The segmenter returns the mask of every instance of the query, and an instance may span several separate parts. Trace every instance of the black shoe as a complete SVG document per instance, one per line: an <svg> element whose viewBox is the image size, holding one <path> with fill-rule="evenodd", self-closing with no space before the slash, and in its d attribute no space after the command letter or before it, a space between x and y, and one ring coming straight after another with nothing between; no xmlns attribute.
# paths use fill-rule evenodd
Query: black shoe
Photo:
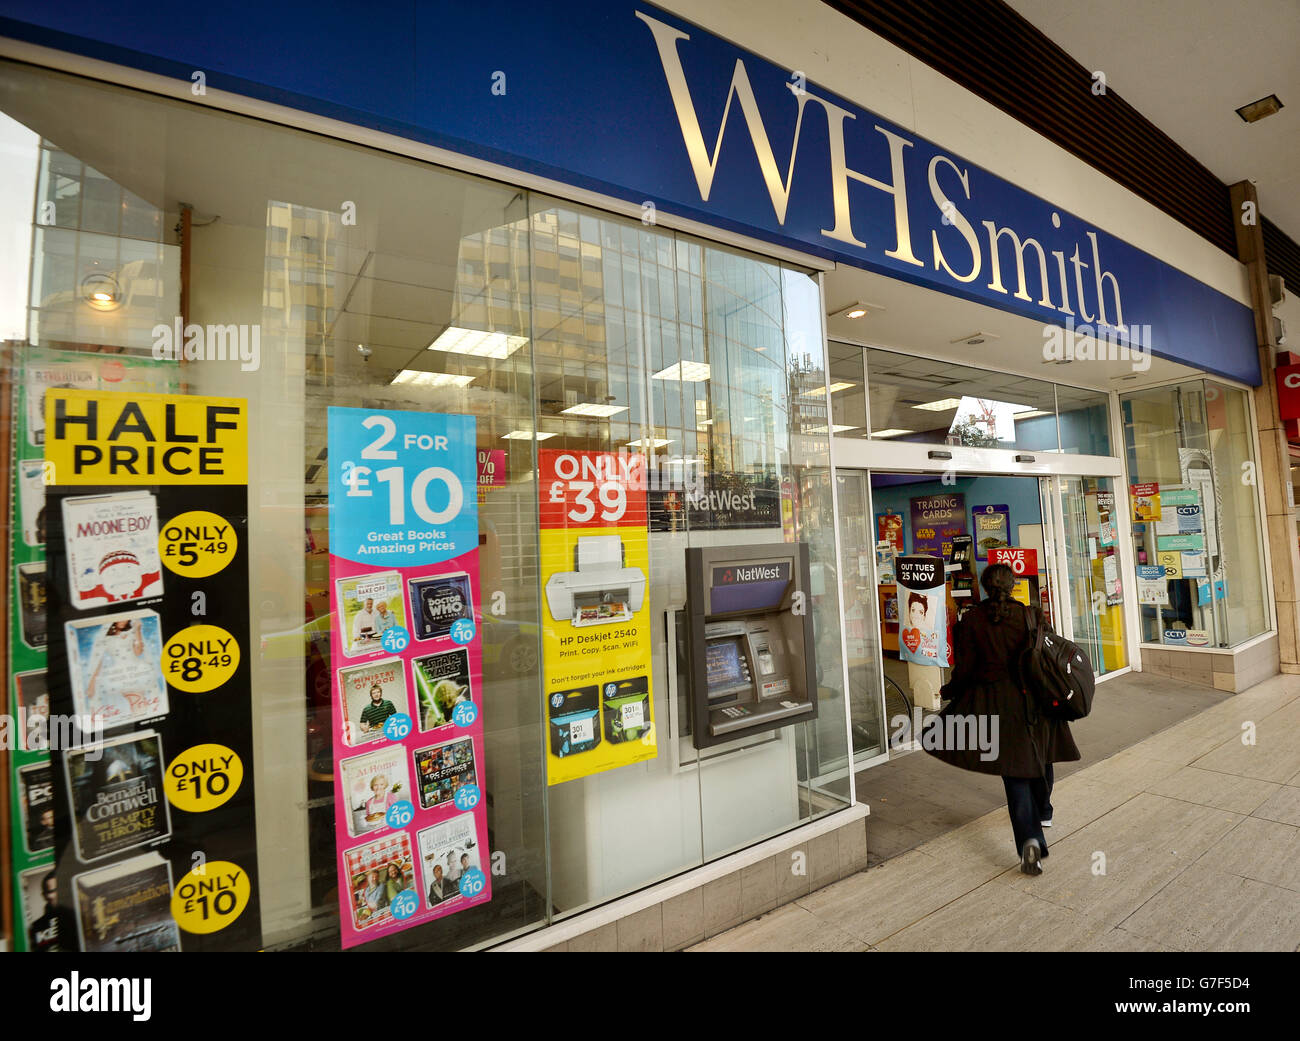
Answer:
<svg viewBox="0 0 1300 1041"><path fill-rule="evenodd" d="M1041 851L1036 839L1026 841L1021 857L1021 870L1023 874L1035 876L1042 874L1041 859Z"/></svg>

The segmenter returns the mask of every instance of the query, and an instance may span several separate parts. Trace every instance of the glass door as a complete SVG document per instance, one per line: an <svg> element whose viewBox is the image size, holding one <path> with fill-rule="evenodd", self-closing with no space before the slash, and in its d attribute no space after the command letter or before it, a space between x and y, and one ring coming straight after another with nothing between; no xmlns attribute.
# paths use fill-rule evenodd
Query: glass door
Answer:
<svg viewBox="0 0 1300 1041"><path fill-rule="evenodd" d="M888 587L877 586L874 556L876 541L871 510L869 477L865 471L839 470L837 474L839 500L841 576L844 612L846 662L849 682L850 723L854 758L859 761L876 757L886 751L888 736L882 696L880 602L881 595L893 596L892 582Z"/></svg>
<svg viewBox="0 0 1300 1041"><path fill-rule="evenodd" d="M1054 584L1055 607L1053 625L1057 632L1074 641L1087 652L1098 677L1128 666L1124 629L1124 589L1119 566L1115 517L1116 502L1112 478L1065 476L1041 479L1045 519L1050 513L1053 545L1049 553L1061 579Z"/></svg>

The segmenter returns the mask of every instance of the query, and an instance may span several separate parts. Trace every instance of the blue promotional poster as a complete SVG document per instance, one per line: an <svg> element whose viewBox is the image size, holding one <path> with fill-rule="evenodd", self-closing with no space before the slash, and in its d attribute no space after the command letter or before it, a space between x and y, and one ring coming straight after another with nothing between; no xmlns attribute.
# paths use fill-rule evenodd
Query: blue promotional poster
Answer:
<svg viewBox="0 0 1300 1041"><path fill-rule="evenodd" d="M910 555L898 557L896 561L900 624L900 657L902 661L934 666L948 666L951 662L948 638L947 609L943 559L937 556Z"/></svg>
<svg viewBox="0 0 1300 1041"><path fill-rule="evenodd" d="M342 944L346 948L487 902L491 898L484 779L478 544L476 423L470 416L334 407L328 413L331 605L333 616L335 806Z"/></svg>

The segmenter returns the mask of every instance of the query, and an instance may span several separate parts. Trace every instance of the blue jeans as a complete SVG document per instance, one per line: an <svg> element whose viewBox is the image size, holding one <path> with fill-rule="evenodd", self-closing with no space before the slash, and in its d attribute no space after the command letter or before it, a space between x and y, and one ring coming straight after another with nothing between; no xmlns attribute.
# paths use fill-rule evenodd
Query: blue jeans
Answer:
<svg viewBox="0 0 1300 1041"><path fill-rule="evenodd" d="M1021 854L1028 839L1038 840L1043 856L1047 857L1047 845L1041 822L1052 819L1051 795L1054 781L1052 764L1048 763L1045 770L1045 776L1036 778L1002 777L1004 784L1017 852Z"/></svg>

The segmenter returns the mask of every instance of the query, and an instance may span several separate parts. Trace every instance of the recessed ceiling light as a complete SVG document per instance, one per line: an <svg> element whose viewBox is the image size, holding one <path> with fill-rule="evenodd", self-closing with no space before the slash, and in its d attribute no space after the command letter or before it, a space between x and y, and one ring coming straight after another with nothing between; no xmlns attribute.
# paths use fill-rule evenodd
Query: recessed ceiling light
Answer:
<svg viewBox="0 0 1300 1041"><path fill-rule="evenodd" d="M579 404L563 409L562 413L575 415L606 418L628 410L629 406L617 406L593 403L579 403Z"/></svg>
<svg viewBox="0 0 1300 1041"><path fill-rule="evenodd" d="M912 408L929 411L946 411L956 409L961 403L961 399L951 397L943 399L915 405L911 406Z"/></svg>
<svg viewBox="0 0 1300 1041"><path fill-rule="evenodd" d="M856 320L864 317L871 312L885 310L883 306L863 301L857 301L836 311L828 313L828 317L839 317Z"/></svg>
<svg viewBox="0 0 1300 1041"><path fill-rule="evenodd" d="M503 436L502 439L526 440L531 440L536 439L538 442L558 435L553 432L537 432L522 430L514 430Z"/></svg>
<svg viewBox="0 0 1300 1041"><path fill-rule="evenodd" d="M979 345L987 341L1000 338L997 334L981 331L977 331L970 334L965 335L949 341L954 344L963 344L971 346Z"/></svg>
<svg viewBox="0 0 1300 1041"><path fill-rule="evenodd" d="M871 431L871 437L876 438L886 438L895 437L900 435L913 433L912 430L897 428L890 428L882 430Z"/></svg>
<svg viewBox="0 0 1300 1041"><path fill-rule="evenodd" d="M829 427L829 432L833 434L838 434L850 430L857 429L855 425L834 424ZM828 428L824 425L812 427L807 429L806 433L814 435L824 435L828 433Z"/></svg>
<svg viewBox="0 0 1300 1041"><path fill-rule="evenodd" d="M831 394L857 386L854 382L833 382L828 389ZM826 394L827 388L823 386L817 386L806 391L806 396L818 396Z"/></svg>
<svg viewBox="0 0 1300 1041"><path fill-rule="evenodd" d="M467 374L456 374L404 369L395 375L391 382L392 385L404 385L428 387L437 387L450 386L463 387L473 382L478 377Z"/></svg>
<svg viewBox="0 0 1300 1041"><path fill-rule="evenodd" d="M429 344L427 349L486 358L504 359L528 342L528 337L498 332L466 329L450 325L436 340Z"/></svg>
<svg viewBox="0 0 1300 1041"><path fill-rule="evenodd" d="M637 441L627 443L626 447L633 448L660 448L672 443L671 439L651 438L644 438Z"/></svg>
<svg viewBox="0 0 1300 1041"><path fill-rule="evenodd" d="M1275 93L1236 109L1237 114L1247 123L1253 123L1276 113L1284 106Z"/></svg>
<svg viewBox="0 0 1300 1041"><path fill-rule="evenodd" d="M703 382L710 379L710 367L708 363L689 361L676 363L652 375L652 379L675 380L686 382Z"/></svg>

